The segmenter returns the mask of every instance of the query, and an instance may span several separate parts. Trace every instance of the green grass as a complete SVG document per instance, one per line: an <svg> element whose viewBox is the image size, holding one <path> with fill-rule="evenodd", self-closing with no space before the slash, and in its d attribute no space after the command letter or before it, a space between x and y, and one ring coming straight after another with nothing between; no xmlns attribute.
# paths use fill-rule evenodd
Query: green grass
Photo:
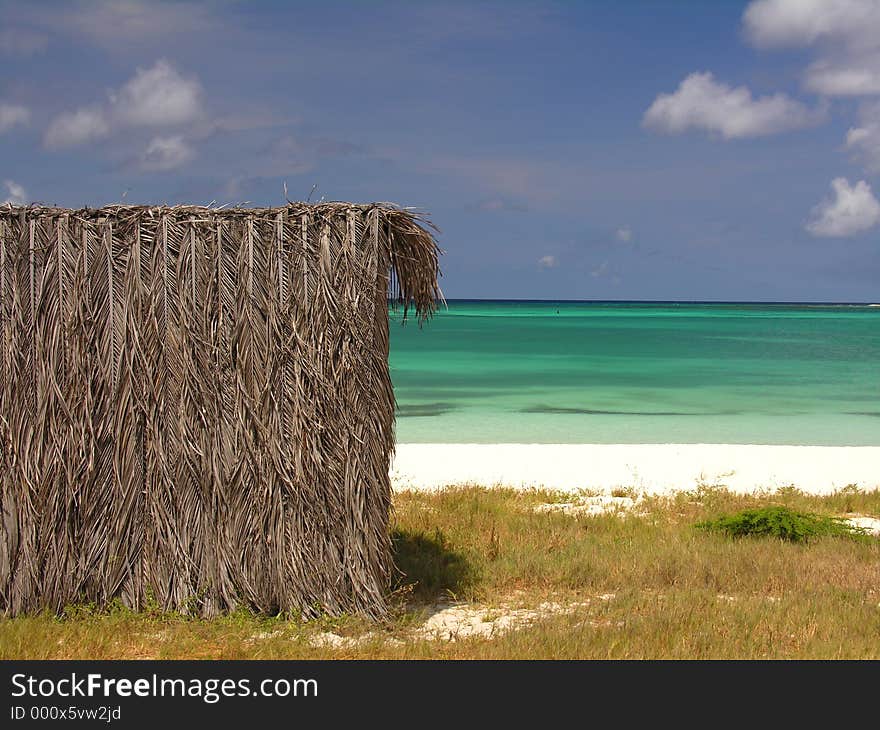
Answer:
<svg viewBox="0 0 880 730"><path fill-rule="evenodd" d="M698 528L720 532L733 537L768 537L792 542L803 543L822 537L843 537L852 538L865 536L865 531L848 524L844 518L797 511L785 506L769 506L765 507L743 510L735 514L723 515L715 519L696 523Z"/></svg>
<svg viewBox="0 0 880 730"><path fill-rule="evenodd" d="M816 531L807 539L731 539L725 530L695 529L693 525L752 510L779 516L781 507L793 514L814 516L820 525L846 514L880 515L880 493L847 489L826 497L812 497L792 489L746 497L720 489L702 488L667 498L643 498L638 514L594 516L534 511L538 504L560 500L559 494L461 487L436 493L403 493L395 496L393 542L399 571L393 587L393 617L381 626L350 616L307 622L256 616L243 612L211 621L151 610L136 614L117 606L105 612L77 606L60 618L43 616L0 619L0 658L544 658L880 658L880 540L865 538L854 540ZM565 614L548 616L527 627L496 638L473 638L452 642L417 639L412 634L437 603L454 599L482 608L533 607L547 601L577 606ZM321 631L360 639L339 648L317 647L310 643Z"/></svg>

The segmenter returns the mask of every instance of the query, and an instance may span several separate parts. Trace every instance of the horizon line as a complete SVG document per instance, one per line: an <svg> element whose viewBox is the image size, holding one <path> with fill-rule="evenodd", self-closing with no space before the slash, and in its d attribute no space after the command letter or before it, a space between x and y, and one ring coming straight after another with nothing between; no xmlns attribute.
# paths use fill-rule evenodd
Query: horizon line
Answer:
<svg viewBox="0 0 880 730"><path fill-rule="evenodd" d="M566 303L635 304L766 304L789 305L838 305L861 306L878 306L878 302L870 301L858 301L816 300L810 301L788 300L686 300L664 299L545 299L519 298L490 298L468 297L445 297L443 301L450 302L507 302L530 303Z"/></svg>

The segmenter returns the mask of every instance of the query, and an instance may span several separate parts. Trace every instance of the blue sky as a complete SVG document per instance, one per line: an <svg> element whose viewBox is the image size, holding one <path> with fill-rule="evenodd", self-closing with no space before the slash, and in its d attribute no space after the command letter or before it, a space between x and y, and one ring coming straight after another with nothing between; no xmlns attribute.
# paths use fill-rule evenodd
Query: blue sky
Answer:
<svg viewBox="0 0 880 730"><path fill-rule="evenodd" d="M443 290L448 297L612 299L879 301L880 290L880 0L763 0L735 2L397 3L393 2L5 2L0 1L0 200L96 206L112 202L282 204L284 183L291 199L320 199L394 202L427 210L441 231Z"/></svg>

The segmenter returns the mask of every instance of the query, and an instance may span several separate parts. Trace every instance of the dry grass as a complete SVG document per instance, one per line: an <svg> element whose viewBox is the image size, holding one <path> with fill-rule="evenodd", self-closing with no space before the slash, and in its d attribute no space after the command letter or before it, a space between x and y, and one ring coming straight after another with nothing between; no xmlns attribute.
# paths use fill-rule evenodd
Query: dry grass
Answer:
<svg viewBox="0 0 880 730"><path fill-rule="evenodd" d="M535 506L559 498L554 494L463 487L438 493L404 493L396 496L393 541L397 563L408 575L398 580L394 618L377 625L356 617L324 618L305 623L255 617L244 612L210 621L154 611L135 614L123 609L103 613L75 610L67 618L23 617L0 621L0 658L781 658L880 658L880 541L826 537L804 545L769 539L733 539L693 528L694 523L725 513L774 503L826 515L864 514L880 517L880 494L845 490L829 497L811 497L790 489L763 496L740 496L718 489L700 489L668 499L650 498L639 503L639 514L594 515L535 511ZM417 628L440 604L454 599L492 615L552 602L571 609L546 615L499 636L444 641L427 639ZM343 639L336 648L314 640L332 634Z"/></svg>

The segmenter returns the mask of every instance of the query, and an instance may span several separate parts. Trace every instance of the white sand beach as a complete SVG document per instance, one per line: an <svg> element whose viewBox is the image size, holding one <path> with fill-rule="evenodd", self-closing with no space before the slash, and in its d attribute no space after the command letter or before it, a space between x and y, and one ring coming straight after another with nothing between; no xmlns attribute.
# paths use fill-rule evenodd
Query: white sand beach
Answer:
<svg viewBox="0 0 880 730"><path fill-rule="evenodd" d="M880 447L858 447L696 444L398 444L391 471L392 484L395 490L433 490L456 484L472 484L521 488L541 487L563 491L589 490L604 493L621 488L633 488L640 493L663 494L692 489L701 484L723 486L743 494L792 485L810 494L828 494L851 484L865 490L880 489Z"/></svg>

